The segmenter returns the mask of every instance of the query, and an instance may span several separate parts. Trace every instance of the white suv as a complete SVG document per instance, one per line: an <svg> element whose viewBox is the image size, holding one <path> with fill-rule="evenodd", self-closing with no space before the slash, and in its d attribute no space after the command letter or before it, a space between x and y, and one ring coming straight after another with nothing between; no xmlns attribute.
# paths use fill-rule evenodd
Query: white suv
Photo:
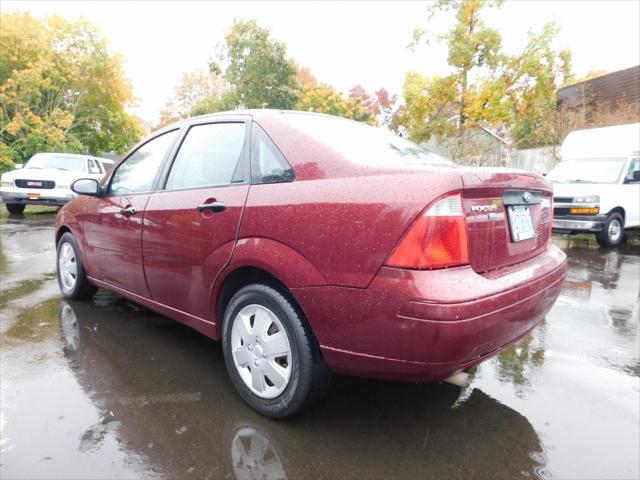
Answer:
<svg viewBox="0 0 640 480"><path fill-rule="evenodd" d="M19 214L23 212L26 205L62 206L76 196L70 189L71 184L77 179L90 177L99 180L113 167L114 162L109 159L83 155L63 153L37 153L23 167L3 174L0 178L0 195L8 211L13 214Z"/></svg>
<svg viewBox="0 0 640 480"><path fill-rule="evenodd" d="M624 230L640 226L640 124L633 124L571 132L563 144L562 149L563 160L546 176L554 183L554 215L553 230L560 233L574 233L593 232L600 246L616 246L624 240Z"/></svg>

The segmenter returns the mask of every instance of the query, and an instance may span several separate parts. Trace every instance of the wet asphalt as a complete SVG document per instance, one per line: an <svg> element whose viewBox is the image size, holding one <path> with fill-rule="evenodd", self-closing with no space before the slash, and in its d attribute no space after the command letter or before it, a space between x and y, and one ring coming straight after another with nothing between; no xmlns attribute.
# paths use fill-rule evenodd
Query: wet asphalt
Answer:
<svg viewBox="0 0 640 480"><path fill-rule="evenodd" d="M398 478L440 479L459 478L638 478L640 474L640 370L639 347L640 236L618 249L602 249L589 239L558 237L553 239L569 256L568 277L560 298L540 326L509 350L477 367L471 389L463 390L448 384L417 385L337 377L326 399L312 411L288 421L271 421L251 411L235 393L226 373L220 346L192 330L102 290L89 302L64 302L54 278L53 214L43 214L17 218L0 218L0 478L104 479L117 478L357 479Z"/></svg>

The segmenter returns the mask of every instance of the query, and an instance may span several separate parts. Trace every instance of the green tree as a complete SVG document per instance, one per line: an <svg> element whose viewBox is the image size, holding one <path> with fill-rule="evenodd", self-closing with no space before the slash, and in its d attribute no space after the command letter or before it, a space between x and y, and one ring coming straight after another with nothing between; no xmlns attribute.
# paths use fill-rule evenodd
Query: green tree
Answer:
<svg viewBox="0 0 640 480"><path fill-rule="evenodd" d="M324 113L347 118L371 124L376 124L376 114L364 107L361 98L347 98L337 90L325 83L319 83L311 82L301 87L295 107L297 110Z"/></svg>
<svg viewBox="0 0 640 480"><path fill-rule="evenodd" d="M432 135L451 146L450 153L455 160L467 161L479 151L473 143L474 132L479 126L505 127L519 146L544 145L549 139L546 119L553 117L555 109L555 91L570 74L570 53L566 51L556 52L551 45L558 31L553 23L546 25L540 34L529 33L528 43L519 55L508 55L503 52L501 34L486 24L481 17L485 10L497 7L502 3L486 0L438 0L429 9L430 24L444 11L453 11L455 20L450 30L436 39L447 42L448 62L452 70L450 75L427 77L417 72L407 72L403 89L406 104L392 123L404 126L413 139L420 142L427 141ZM428 29L419 29L414 32L414 41L419 42L428 37Z"/></svg>
<svg viewBox="0 0 640 480"><path fill-rule="evenodd" d="M272 39L269 31L259 26L254 19L244 21L235 21L230 31L226 36L219 63L211 63L211 70L215 72L224 72L224 76L231 88L237 104L247 108L264 108L291 109L295 104L298 86L295 65L286 55L286 45ZM227 102L232 97L227 96Z"/></svg>
<svg viewBox="0 0 640 480"><path fill-rule="evenodd" d="M224 111L234 110L238 105L237 98L234 92L230 90L224 90L224 91L204 97L197 101L190 110L190 116L195 116Z"/></svg>
<svg viewBox="0 0 640 480"><path fill-rule="evenodd" d="M174 94L166 104L165 108L160 113L159 123L153 128L157 129L174 122L190 116L235 108L235 98L225 109L219 100L228 93L228 87L222 76L214 72L206 72L198 70L196 71L182 74L179 85L175 88Z"/></svg>
<svg viewBox="0 0 640 480"><path fill-rule="evenodd" d="M12 167L13 162L22 162L38 151L65 151L97 154L110 151L121 153L131 146L141 135L142 128L138 119L126 112L126 107L134 101L130 85L124 78L121 56L109 54L106 41L92 25L85 21L71 21L56 17L41 21L25 13L0 14L0 152L2 168Z"/></svg>
<svg viewBox="0 0 640 480"><path fill-rule="evenodd" d="M508 103L513 113L510 134L518 148L529 148L539 146L555 145L557 140L553 123L557 114L556 91L566 82L573 78L571 71L571 53L565 50L556 53L551 44L559 32L559 28L552 22L544 26L539 35L529 31L528 41L521 54L506 58L504 70Z"/></svg>
<svg viewBox="0 0 640 480"><path fill-rule="evenodd" d="M397 99L383 88L376 92L374 97L367 94L362 87L356 86L347 97L328 84L318 82L307 68L298 68L293 61L287 58L285 45L272 39L269 31L261 27L253 20L235 21L223 44L219 48L216 61L209 62L209 74L185 74L173 97L161 114L160 126L184 117L242 108L255 108L296 109L330 114L374 124L379 116L384 121L391 116Z"/></svg>

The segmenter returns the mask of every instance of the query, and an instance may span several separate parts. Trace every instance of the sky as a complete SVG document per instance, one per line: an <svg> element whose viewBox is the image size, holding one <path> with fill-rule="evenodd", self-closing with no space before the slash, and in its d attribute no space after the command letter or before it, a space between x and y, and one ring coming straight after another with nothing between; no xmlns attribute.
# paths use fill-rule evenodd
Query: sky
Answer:
<svg viewBox="0 0 640 480"><path fill-rule="evenodd" d="M409 1L294 2L290 1L233 2L177 1L134 2L106 1L26 1L2 0L0 8L3 12L27 11L39 17L58 15L73 19L83 17L96 25L108 39L111 51L125 56L125 73L131 82L137 100L131 110L146 121L154 123L183 73L199 69L204 70L235 19L252 18L271 31L274 38L285 43L289 54L299 65L308 67L317 79L328 83L345 92L358 83L372 91L383 86L392 93L401 94L405 71L417 70L427 75L447 73L446 48L443 44L431 44L413 51L407 48L414 28L425 26L427 2ZM572 49L574 72L580 76L594 69L613 71L640 64L640 0L507 0L501 8L492 10L485 17L487 23L501 31L505 50L514 53L523 47L528 30L539 31L546 22L554 19L561 28L556 47ZM434 27L443 30L447 25L442 22Z"/></svg>

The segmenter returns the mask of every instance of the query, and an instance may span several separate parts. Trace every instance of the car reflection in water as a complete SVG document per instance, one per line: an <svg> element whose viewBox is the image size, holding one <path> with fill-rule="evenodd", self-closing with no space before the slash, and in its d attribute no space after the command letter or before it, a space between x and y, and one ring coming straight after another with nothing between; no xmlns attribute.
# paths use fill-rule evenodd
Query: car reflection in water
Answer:
<svg viewBox="0 0 640 480"><path fill-rule="evenodd" d="M97 448L106 434L114 435L132 458L144 459L147 476L209 478L234 477L240 479L358 478L509 478L544 475L545 456L536 432L525 417L476 389L464 402L457 402L461 390L448 384L420 385L338 378L327 399L306 414L286 421L270 421L248 408L234 392L226 374L219 345L179 324L102 292L90 303L60 303L60 329L63 352L81 387L103 414L101 421L88 427L76 446L82 453ZM68 475L76 473L70 463Z"/></svg>

